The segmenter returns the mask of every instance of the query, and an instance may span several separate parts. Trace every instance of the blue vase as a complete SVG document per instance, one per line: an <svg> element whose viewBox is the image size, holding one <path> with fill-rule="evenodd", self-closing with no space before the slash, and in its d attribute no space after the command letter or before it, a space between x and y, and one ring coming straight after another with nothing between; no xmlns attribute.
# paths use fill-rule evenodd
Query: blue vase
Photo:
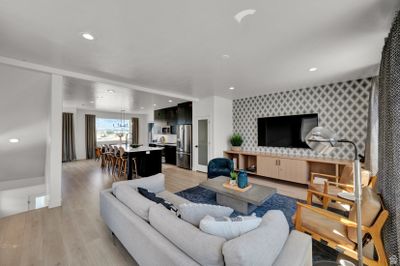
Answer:
<svg viewBox="0 0 400 266"><path fill-rule="evenodd" d="M237 178L238 186L239 188L243 188L247 187L248 183L248 178L247 174L244 170L240 170Z"/></svg>

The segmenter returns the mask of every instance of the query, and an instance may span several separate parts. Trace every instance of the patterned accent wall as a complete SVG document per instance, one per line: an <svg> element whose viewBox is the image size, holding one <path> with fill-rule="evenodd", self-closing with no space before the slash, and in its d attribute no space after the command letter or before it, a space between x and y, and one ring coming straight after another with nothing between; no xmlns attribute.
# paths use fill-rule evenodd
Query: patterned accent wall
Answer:
<svg viewBox="0 0 400 266"><path fill-rule="evenodd" d="M337 133L339 137L355 141L359 149L360 153L364 154L364 149L367 130L368 104L369 92L371 85L371 78L354 80L288 91L246 98L233 100L233 131L242 134L244 141L242 148L248 151L266 152L294 156L303 156L320 157L344 159L352 159L353 150L348 144L334 150L331 154L325 155L321 155L309 149L266 147L258 147L257 142L257 118L262 117L266 117L290 115L314 113L318 113L319 119L319 125L330 129Z"/></svg>

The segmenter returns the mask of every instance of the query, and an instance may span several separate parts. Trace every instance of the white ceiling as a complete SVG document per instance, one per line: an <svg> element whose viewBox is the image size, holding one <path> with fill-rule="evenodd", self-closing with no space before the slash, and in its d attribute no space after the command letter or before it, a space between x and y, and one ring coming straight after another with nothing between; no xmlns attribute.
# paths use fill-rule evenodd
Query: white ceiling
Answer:
<svg viewBox="0 0 400 266"><path fill-rule="evenodd" d="M50 75L7 66L0 64L0 89L2 93L0 101L0 181L37 177L44 177L45 168L46 148L47 134L49 122L50 94ZM8 141L12 138L17 138L21 142L13 144Z"/></svg>
<svg viewBox="0 0 400 266"><path fill-rule="evenodd" d="M158 0L120 0L108 1L88 0L84 1L72 0L22 0L16 1L0 0L0 55L93 75L142 86L197 97L213 95L236 98L334 81L363 77L376 74L384 39L387 34L396 9L400 8L400 0L304 0L300 1L286 0L222 0L218 1ZM234 15L240 11L249 8L257 10L254 15L244 18L240 24L234 20ZM93 42L82 39L79 33L84 31L92 32L96 38ZM309 67L319 67L317 72L308 72ZM231 55L229 59L222 59L223 54ZM235 86L235 91L228 91L229 86Z"/></svg>
<svg viewBox="0 0 400 266"><path fill-rule="evenodd" d="M179 103L187 101L177 98L169 97L121 87L102 83L92 82L74 78L64 78L64 87L63 98L64 96L63 106L81 109L98 110L113 112L117 112L124 110L128 113L147 113L152 110L175 106Z"/></svg>

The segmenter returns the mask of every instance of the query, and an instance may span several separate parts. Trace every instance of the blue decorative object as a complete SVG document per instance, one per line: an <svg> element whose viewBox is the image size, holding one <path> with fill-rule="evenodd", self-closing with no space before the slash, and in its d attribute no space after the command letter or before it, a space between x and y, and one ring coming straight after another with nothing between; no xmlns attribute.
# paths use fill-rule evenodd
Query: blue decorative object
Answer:
<svg viewBox="0 0 400 266"><path fill-rule="evenodd" d="M244 170L240 170L238 176L238 181L237 179L238 186L239 188L243 188L247 187L248 183L248 178L247 174Z"/></svg>

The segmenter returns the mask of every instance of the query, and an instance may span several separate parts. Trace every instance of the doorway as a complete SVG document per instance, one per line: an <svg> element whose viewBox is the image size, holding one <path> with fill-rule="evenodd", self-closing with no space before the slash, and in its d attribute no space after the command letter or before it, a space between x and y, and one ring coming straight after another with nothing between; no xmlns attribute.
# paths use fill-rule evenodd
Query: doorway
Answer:
<svg viewBox="0 0 400 266"><path fill-rule="evenodd" d="M195 131L197 142L195 146L196 150L195 151L197 160L196 163L196 170L199 171L203 172L207 172L208 160L209 162L210 154L210 121L208 117L200 117L195 119L195 122L197 126L197 130Z"/></svg>

